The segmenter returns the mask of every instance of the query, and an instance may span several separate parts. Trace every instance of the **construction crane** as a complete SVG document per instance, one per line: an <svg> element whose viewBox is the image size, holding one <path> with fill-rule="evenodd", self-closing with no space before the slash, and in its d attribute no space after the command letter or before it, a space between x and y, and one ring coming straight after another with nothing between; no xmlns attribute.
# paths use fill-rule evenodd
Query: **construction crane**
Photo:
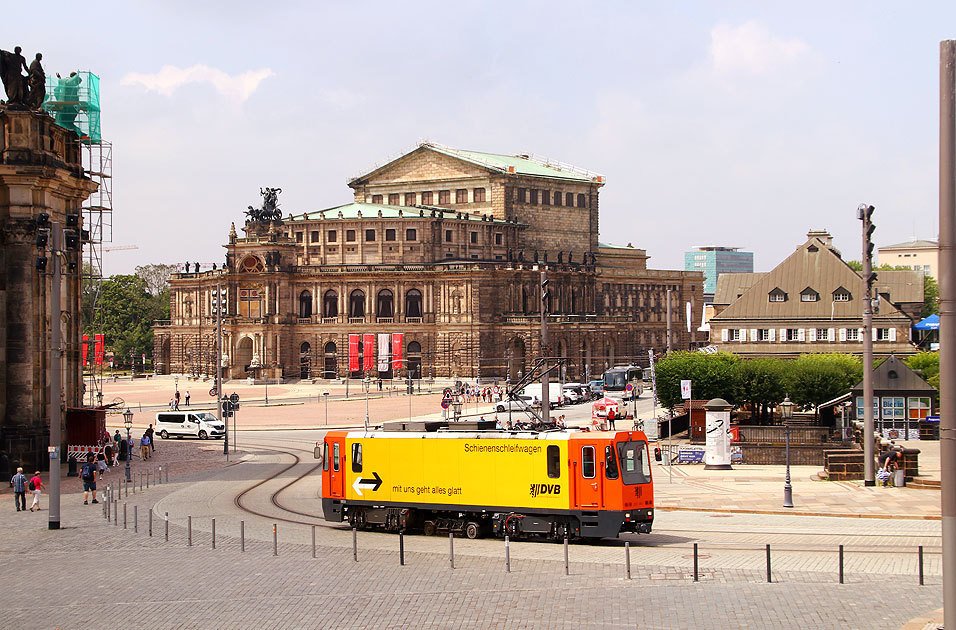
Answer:
<svg viewBox="0 0 956 630"><path fill-rule="evenodd" d="M103 253L115 251L130 250L134 250L139 249L137 245L118 245L114 246L107 246L103 247Z"/></svg>

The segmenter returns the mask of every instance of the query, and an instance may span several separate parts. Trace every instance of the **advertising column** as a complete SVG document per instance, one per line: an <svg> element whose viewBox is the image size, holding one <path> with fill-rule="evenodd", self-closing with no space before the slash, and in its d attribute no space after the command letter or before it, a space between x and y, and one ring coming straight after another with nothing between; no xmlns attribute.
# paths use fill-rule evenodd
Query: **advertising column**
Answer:
<svg viewBox="0 0 956 630"><path fill-rule="evenodd" d="M726 401L718 397L707 402L704 406L706 413L705 435L706 439L705 456L705 470L731 470L730 433L730 413L732 406Z"/></svg>

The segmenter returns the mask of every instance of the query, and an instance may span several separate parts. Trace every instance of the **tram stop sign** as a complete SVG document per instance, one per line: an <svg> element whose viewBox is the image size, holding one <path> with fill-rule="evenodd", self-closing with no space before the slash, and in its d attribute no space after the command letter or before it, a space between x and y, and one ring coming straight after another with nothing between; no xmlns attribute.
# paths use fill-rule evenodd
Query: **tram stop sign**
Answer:
<svg viewBox="0 0 956 630"><path fill-rule="evenodd" d="M447 409L452 403L452 397L450 392L446 392L443 397L441 403L442 408Z"/></svg>

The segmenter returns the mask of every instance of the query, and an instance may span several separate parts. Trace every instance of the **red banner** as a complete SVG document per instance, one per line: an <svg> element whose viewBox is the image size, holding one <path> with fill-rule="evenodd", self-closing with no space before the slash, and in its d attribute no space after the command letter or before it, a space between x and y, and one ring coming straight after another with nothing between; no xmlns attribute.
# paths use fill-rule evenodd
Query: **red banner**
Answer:
<svg viewBox="0 0 956 630"><path fill-rule="evenodd" d="M85 333L82 337L82 364L84 367L88 366L88 345L89 337Z"/></svg>
<svg viewBox="0 0 956 630"><path fill-rule="evenodd" d="M393 371L396 372L403 367L403 333L392 333L392 363Z"/></svg>
<svg viewBox="0 0 956 630"><path fill-rule="evenodd" d="M94 365L99 366L103 365L104 355L104 334L96 334L94 337Z"/></svg>
<svg viewBox="0 0 956 630"><path fill-rule="evenodd" d="M375 334L363 334L363 370L370 371L374 369L375 339Z"/></svg>
<svg viewBox="0 0 956 630"><path fill-rule="evenodd" d="M348 334L349 358L349 372L357 372L359 369L359 343L360 335L356 334Z"/></svg>

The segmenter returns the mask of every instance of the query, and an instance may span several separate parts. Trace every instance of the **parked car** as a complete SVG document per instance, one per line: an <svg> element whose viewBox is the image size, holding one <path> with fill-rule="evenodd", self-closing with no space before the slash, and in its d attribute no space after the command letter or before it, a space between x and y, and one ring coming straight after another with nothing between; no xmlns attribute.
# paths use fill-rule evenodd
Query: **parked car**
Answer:
<svg viewBox="0 0 956 630"><path fill-rule="evenodd" d="M527 395L519 395L517 400L506 398L501 401L497 402L495 408L497 412L502 413L508 411L523 411L528 407L540 407L540 400L535 397Z"/></svg>
<svg viewBox="0 0 956 630"><path fill-rule="evenodd" d="M186 436L197 437L204 440L210 437L221 439L225 434L225 425L214 416L207 412L168 411L156 413L154 432L165 439L171 436L181 437Z"/></svg>
<svg viewBox="0 0 956 630"><path fill-rule="evenodd" d="M603 397L604 393L604 384L603 380L593 380L589 382L588 386L593 398L598 398Z"/></svg>

